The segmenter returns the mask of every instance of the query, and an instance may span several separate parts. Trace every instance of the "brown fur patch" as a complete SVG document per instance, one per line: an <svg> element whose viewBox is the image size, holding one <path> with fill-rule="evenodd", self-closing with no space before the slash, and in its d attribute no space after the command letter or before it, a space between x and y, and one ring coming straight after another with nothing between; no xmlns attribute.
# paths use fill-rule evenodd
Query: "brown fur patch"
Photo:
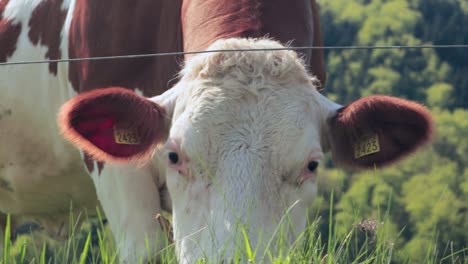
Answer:
<svg viewBox="0 0 468 264"><path fill-rule="evenodd" d="M34 10L30 19L29 24L30 29L28 35L31 41L35 45L47 46L47 51L45 55L47 59L55 60L61 58L60 44L61 38L61 32L66 16L66 12L61 9L63 0L43 0ZM49 65L49 70L52 74L57 75L57 62L51 62Z"/></svg>
<svg viewBox="0 0 468 264"><path fill-rule="evenodd" d="M322 46L318 9L315 0L273 0L267 1L253 0L231 1L207 0L185 0L182 7L182 22L184 41L184 51L204 50L217 39L236 37L261 37L266 35L283 43L291 42L293 46ZM303 50L298 52L304 54L307 62L310 66L312 73L318 77L323 86L326 78L323 54L323 50ZM190 58L192 54L185 57Z"/></svg>
<svg viewBox="0 0 468 264"><path fill-rule="evenodd" d="M130 160L146 160L151 154L155 145L164 140L165 134L165 127L164 110L149 100L123 88L109 88L107 89L101 89L81 94L73 98L63 105L59 113L58 122L61 130L64 137L87 153L93 158L100 161L127 162ZM140 143L131 145L118 144L115 140L113 135L115 126L127 129L137 130L140 139ZM103 164L98 165L98 169L102 170Z"/></svg>
<svg viewBox="0 0 468 264"><path fill-rule="evenodd" d="M261 14L262 28L262 35L266 34L283 43L291 42L291 46L323 46L322 37L320 27L320 18L318 6L315 0L271 0L267 1L263 1L263 6ZM309 68L310 72L320 80L322 87L325 87L326 77L323 49L316 49L314 50L298 50L297 52L305 56L305 61Z"/></svg>
<svg viewBox="0 0 468 264"><path fill-rule="evenodd" d="M129 0L114 1L110 0L100 0L98 1L77 1L74 11L70 28L69 45L69 54L70 58L140 54L182 51L182 40L180 22L180 12L181 0L143 0L139 1ZM160 94L168 89L171 81L179 70L179 63L183 58L172 56L111 60L71 62L69 69L69 79L76 91L83 92L98 88L115 86L141 90L145 96L152 96Z"/></svg>
<svg viewBox="0 0 468 264"><path fill-rule="evenodd" d="M184 40L184 51L204 50L215 41L222 38L245 37L261 37L261 32L262 22L260 18L260 9L261 1L256 0L220 1L218 0L188 0L183 1L182 12L182 21Z"/></svg>
<svg viewBox="0 0 468 264"><path fill-rule="evenodd" d="M90 155L86 153L82 154L84 155L83 160L87 169L89 173L92 173L94 170L94 161L95 161ZM98 175L100 175L104 167L104 162L98 161L96 161L97 163L98 171Z"/></svg>
<svg viewBox="0 0 468 264"><path fill-rule="evenodd" d="M84 153L83 156L83 160L87 169L89 173L92 173L94 170L94 161L90 155L86 153Z"/></svg>
<svg viewBox="0 0 468 264"><path fill-rule="evenodd" d="M397 161L413 152L419 147L427 143L431 140L434 128L433 121L428 110L420 104L402 99L386 96L370 96L358 100L340 109L337 115L329 121L329 135L334 158L337 162L351 167L370 168L388 165ZM379 152L363 156L359 158L355 158L354 153L354 144L360 141L361 138L370 134L377 134L379 138L380 150Z"/></svg>
<svg viewBox="0 0 468 264"><path fill-rule="evenodd" d="M324 49L317 49L315 50L311 50L311 56L309 64L311 73L316 76L319 80L321 84L321 88L324 88L327 80L326 69L324 55ZM314 34L313 41L313 47L320 47L324 46L322 32L321 34L319 8L315 0L311 0L311 3L313 15L313 27L314 25L313 34Z"/></svg>
<svg viewBox="0 0 468 264"><path fill-rule="evenodd" d="M18 39L21 32L22 27L21 23L14 24L8 20L3 18L3 13L9 0L2 0L0 3L0 62L6 62L8 58L13 54L16 49Z"/></svg>
<svg viewBox="0 0 468 264"><path fill-rule="evenodd" d="M104 167L104 165L105 163L101 161L97 161L98 171L98 175L100 175Z"/></svg>

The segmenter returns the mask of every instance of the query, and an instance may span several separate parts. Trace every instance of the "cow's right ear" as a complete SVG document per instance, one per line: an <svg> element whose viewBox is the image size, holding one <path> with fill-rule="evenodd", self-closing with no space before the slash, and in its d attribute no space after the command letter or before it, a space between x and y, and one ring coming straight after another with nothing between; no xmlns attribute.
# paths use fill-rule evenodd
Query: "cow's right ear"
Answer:
<svg viewBox="0 0 468 264"><path fill-rule="evenodd" d="M412 153L420 147L430 142L433 134L434 123L430 113L425 107L415 102L388 96L368 96L355 101L348 105L337 110L333 116L327 120L327 128L328 145L331 149L334 160L341 165L356 168L373 168L389 165L403 158Z"/></svg>
<svg viewBox="0 0 468 264"><path fill-rule="evenodd" d="M123 88L105 88L81 94L71 99L62 106L59 113L58 123L64 137L78 147L88 153L98 161L127 162L133 160L144 160L149 158L154 149L155 145L164 141L167 135L169 122L166 117L164 108L156 103Z"/></svg>

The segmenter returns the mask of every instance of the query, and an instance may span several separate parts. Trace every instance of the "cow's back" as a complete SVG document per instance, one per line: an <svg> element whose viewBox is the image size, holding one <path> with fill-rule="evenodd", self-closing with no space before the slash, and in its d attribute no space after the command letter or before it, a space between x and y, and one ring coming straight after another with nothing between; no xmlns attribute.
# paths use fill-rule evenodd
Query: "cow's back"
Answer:
<svg viewBox="0 0 468 264"><path fill-rule="evenodd" d="M147 95L155 95L167 89L168 83L176 74L178 65L175 57L141 59L64 63L53 63L0 66L0 167L0 211L33 217L51 229L52 233L62 236L66 235L66 222L71 205L78 210L85 208L95 212L97 200L93 183L86 171L98 170L99 166L87 157L82 155L62 139L56 124L57 111L64 102L80 92L113 85L127 87ZM169 1L139 1L138 5L131 1L76 1L76 6L68 6L75 1L33 0L3 0L0 4L0 62L6 62L150 53L180 50L178 23L172 28L160 21L170 19L177 20L178 6ZM166 36L157 35L167 30L172 34L163 41L158 41Z"/></svg>
<svg viewBox="0 0 468 264"><path fill-rule="evenodd" d="M181 0L145 0L136 2L132 0L102 0L98 1L78 1L74 9L69 32L70 58L148 54L181 51L182 47L182 40L180 22L180 15ZM70 64L70 79L73 89L80 92L102 87L117 86L133 89L147 96L152 96L162 93L173 83L183 58L172 56L164 56L160 57L153 57L130 59L87 61L74 62Z"/></svg>

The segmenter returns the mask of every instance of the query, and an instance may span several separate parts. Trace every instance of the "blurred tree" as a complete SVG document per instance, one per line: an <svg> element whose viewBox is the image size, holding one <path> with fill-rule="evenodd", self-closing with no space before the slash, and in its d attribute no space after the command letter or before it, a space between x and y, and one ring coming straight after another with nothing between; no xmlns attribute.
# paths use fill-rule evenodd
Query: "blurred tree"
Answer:
<svg viewBox="0 0 468 264"><path fill-rule="evenodd" d="M426 90L435 83L446 83L454 86L460 82L454 76L467 80L466 76L460 77L455 70L450 61L441 59L438 52L433 49L377 49L375 50L332 50L327 52L329 75L329 81L326 87L327 91L338 98L343 102L348 102L362 96L373 94L393 94L426 103ZM387 1L351 1L335 0L321 3L322 19L325 36L325 44L330 46L339 45L420 45L434 43L429 39L420 37L416 33L423 24L427 24L417 2L405 0ZM462 101L466 104L466 100L456 100L452 103Z"/></svg>
<svg viewBox="0 0 468 264"><path fill-rule="evenodd" d="M427 95L427 99L426 100L429 106L433 107L434 108L440 108L442 109L447 108L451 108L455 100L455 98L454 89L452 85L447 83L435 83L426 90Z"/></svg>
<svg viewBox="0 0 468 264"><path fill-rule="evenodd" d="M468 1L464 0L412 0L412 5L420 11L423 19L419 21L416 27L415 36L426 42L430 42L436 44L467 44L468 42L468 5ZM456 96L455 100L452 107L468 107L468 80L467 76L468 68L468 54L465 49L437 49L436 52L441 60L451 65L452 69L449 75L449 82L454 87Z"/></svg>
<svg viewBox="0 0 468 264"><path fill-rule="evenodd" d="M329 76L326 88L328 96L340 102L345 103L365 95L384 94L399 96L421 102L431 107L436 123L435 139L433 144L398 165L382 170L362 172L341 171L334 169L325 170L323 177L328 179L319 181L319 185L321 216L328 217L327 207L331 189L335 194L335 230L338 234L345 235L350 232L355 224L365 219L382 219L388 231L394 238L393 242L401 259L416 263L426 262L430 258L437 259L468 247L468 126L468 99L468 53L466 49L377 49L371 50L351 49L347 50L327 50L326 55ZM326 46L360 45L415 45L438 44L468 44L468 0L333 0L321 2L322 24ZM327 230L328 219L324 219L322 231Z"/></svg>

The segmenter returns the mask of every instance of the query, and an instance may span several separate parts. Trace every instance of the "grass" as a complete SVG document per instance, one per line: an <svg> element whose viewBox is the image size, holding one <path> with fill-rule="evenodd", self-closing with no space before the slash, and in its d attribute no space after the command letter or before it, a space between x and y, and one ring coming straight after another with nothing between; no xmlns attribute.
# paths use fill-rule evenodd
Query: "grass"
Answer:
<svg viewBox="0 0 468 264"><path fill-rule="evenodd" d="M380 263L384 264L397 263L413 263L409 258L403 259L394 258L396 253L393 244L395 238L389 237L385 227L385 221L377 220L370 220L362 221L345 235L337 235L334 231L333 215L330 214L328 236L324 239L318 229L319 217L309 223L306 229L291 247L279 247L273 251L270 247L266 252L261 252L251 244L247 235L246 228L241 228L238 235L240 244L233 263L254 263L254 259L266 260L272 264L307 263L331 264L336 263ZM118 263L118 259L111 233L107 225L103 224L102 217L87 220L79 231L75 226L71 226L71 234L69 240L62 242L52 241L41 231L36 231L18 236L15 241L11 243L10 222L9 217L3 239L4 245L2 253L1 263L36 263L40 264L69 263L73 264ZM438 249L431 247L427 249L427 256L423 263L465 263L466 251L450 252L442 259L438 260L433 257ZM161 263L177 263L173 245L168 244L166 249L159 252L158 257ZM281 246L283 228L278 226L275 233ZM197 263L211 263L202 259ZM330 204L331 213L334 205ZM156 259L149 262L156 263ZM434 240L437 237L434 231ZM268 241L269 246L272 241Z"/></svg>

